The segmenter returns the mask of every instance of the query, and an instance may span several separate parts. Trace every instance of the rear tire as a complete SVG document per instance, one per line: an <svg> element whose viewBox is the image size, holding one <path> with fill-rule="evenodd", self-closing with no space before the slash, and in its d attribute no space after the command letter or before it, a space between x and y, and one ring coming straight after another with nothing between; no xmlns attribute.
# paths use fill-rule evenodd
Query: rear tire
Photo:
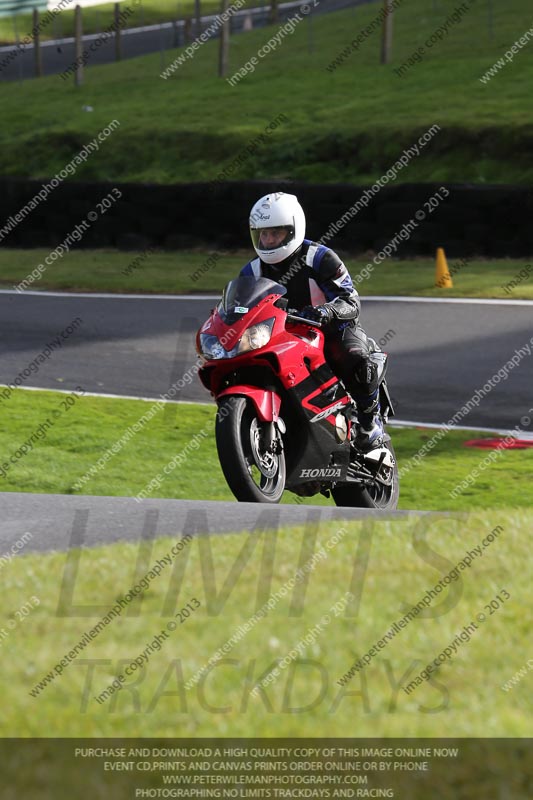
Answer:
<svg viewBox="0 0 533 800"><path fill-rule="evenodd" d="M262 435L265 424L258 419L253 402L245 397L235 396L222 398L219 404L216 423L216 444L221 467L229 487L237 500L242 502L279 503L285 488L286 472L284 452L275 454L264 451L262 447Z"/></svg>
<svg viewBox="0 0 533 800"><path fill-rule="evenodd" d="M390 486L385 485L376 481L370 488L363 487L355 483L345 483L332 488L331 493L337 506L381 509L382 510L396 510L399 497L399 481L397 461L392 443L388 442L384 445L391 452L394 462L392 470L392 482Z"/></svg>

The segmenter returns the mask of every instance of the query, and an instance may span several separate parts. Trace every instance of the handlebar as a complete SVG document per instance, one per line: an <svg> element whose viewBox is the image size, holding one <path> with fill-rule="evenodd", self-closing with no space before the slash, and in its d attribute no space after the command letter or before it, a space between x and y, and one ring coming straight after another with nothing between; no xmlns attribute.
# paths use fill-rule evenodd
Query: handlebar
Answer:
<svg viewBox="0 0 533 800"><path fill-rule="evenodd" d="M287 313L287 320L294 322L302 323L307 325L311 327L321 328L323 323L316 322L303 317L301 317L296 314L291 313Z"/></svg>

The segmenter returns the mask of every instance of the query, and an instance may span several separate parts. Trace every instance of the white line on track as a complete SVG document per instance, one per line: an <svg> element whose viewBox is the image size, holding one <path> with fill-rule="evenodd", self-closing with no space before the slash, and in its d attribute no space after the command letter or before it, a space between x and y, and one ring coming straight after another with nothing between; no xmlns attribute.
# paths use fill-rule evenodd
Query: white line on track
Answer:
<svg viewBox="0 0 533 800"><path fill-rule="evenodd" d="M47 291L27 291L19 292L13 289L0 289L0 294L60 297L72 297L113 299L173 300L201 301L210 300L217 300L221 299L221 294L187 295L153 294L132 294L77 292ZM362 295L361 300L366 303L371 302L437 303L488 305L533 306L533 300L478 298L444 298L401 296L366 296Z"/></svg>
<svg viewBox="0 0 533 800"><path fill-rule="evenodd" d="M135 400L149 402L153 403L158 402L177 404L207 405L212 406L211 402L177 400L167 399L161 396L152 397L140 396L122 395L110 393L96 392L85 391L82 396L129 400ZM67 394L71 394L72 390L46 387L20 386L16 389L21 389L25 391L36 391L60 393ZM0 388L7 386L6 384L0 384Z"/></svg>
<svg viewBox="0 0 533 800"><path fill-rule="evenodd" d="M365 303L371 301L405 302L406 303L441 303L464 304L489 305L504 305L533 306L533 300L520 299L475 298L455 298L425 297L381 296L360 296Z"/></svg>
<svg viewBox="0 0 533 800"><path fill-rule="evenodd" d="M393 427L412 427L432 429L443 429L447 427L451 430L457 430L477 432L484 432L505 435L516 434L516 431L508 429L498 429L486 427L478 427L457 425L451 426L446 426L443 424L430 423L408 420L391 420L386 425ZM526 440L533 440L533 433L525 432L520 432L520 438Z"/></svg>
<svg viewBox="0 0 533 800"><path fill-rule="evenodd" d="M84 392L83 396L127 400L135 400L153 403L160 402L175 404L208 406L214 408L214 402L175 400L166 399L160 396L156 397L121 395L108 393L88 392ZM387 424L392 427L415 427L431 429L441 429L447 426L440 423L430 423L413 420L391 420ZM493 428L455 425L449 428L452 430L460 430L478 432L485 432L503 435L508 435L515 432L509 429L497 429ZM44 387L27 387L18 387L19 389L27 391L38 391L70 394L72 390L55 389ZM533 440L533 433L524 432L521 436L522 439L529 439ZM7 385L0 384L0 388Z"/></svg>
<svg viewBox="0 0 533 800"><path fill-rule="evenodd" d="M0 294L23 296L22 295L52 297L71 297L109 299L120 299L165 300L169 301L178 300L220 300L222 293L214 295L181 295L159 294L133 294L78 292L46 291L27 291L19 292L13 289L0 289Z"/></svg>

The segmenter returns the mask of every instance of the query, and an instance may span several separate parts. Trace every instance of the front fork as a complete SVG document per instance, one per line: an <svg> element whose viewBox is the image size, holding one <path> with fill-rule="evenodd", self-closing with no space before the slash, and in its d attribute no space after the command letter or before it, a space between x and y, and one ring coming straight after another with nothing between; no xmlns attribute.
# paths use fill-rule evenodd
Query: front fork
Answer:
<svg viewBox="0 0 533 800"><path fill-rule="evenodd" d="M279 453L283 450L282 436L286 431L285 423L279 416L281 404L281 398L274 390L260 388L256 386L244 384L229 387L220 393L217 398L230 395L235 396L243 396L249 399L254 406L258 419L261 424L262 444L265 452Z"/></svg>
<svg viewBox="0 0 533 800"><path fill-rule="evenodd" d="M266 423L263 427L263 443L265 451L278 454L282 452L283 448L283 443L282 434L286 434L286 426L283 420L278 417L277 421L273 421Z"/></svg>

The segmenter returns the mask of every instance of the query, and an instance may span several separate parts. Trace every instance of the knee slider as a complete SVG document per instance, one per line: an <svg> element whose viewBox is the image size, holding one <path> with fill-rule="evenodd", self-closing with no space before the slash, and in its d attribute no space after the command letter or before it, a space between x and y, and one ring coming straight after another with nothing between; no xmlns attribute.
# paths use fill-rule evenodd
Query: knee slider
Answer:
<svg viewBox="0 0 533 800"><path fill-rule="evenodd" d="M377 378L377 365L366 357L359 353L356 363L354 365L354 373L357 380L360 384L367 385L373 384Z"/></svg>

